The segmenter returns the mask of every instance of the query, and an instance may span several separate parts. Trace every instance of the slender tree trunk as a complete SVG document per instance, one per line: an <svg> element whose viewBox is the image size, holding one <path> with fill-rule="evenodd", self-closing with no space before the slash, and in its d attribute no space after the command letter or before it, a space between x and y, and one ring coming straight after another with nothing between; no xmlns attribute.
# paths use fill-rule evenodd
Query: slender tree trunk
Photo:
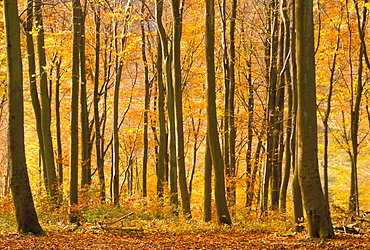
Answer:
<svg viewBox="0 0 370 250"><path fill-rule="evenodd" d="M125 16L124 25L122 33L121 43L119 46L119 41L117 32L118 30L118 20L114 24L114 47L116 55L115 58L115 75L116 73L114 84L113 119L113 155L112 178L112 188L113 202L115 206L119 206L119 190L120 192L119 183L119 169L120 155L119 148L120 150L119 133L118 135L119 128L118 123L119 105L120 83L122 74L123 66L122 56L120 56L124 50L126 46L126 39L125 35L127 30L127 19L130 13L128 8L126 7L124 15ZM131 6L131 0L127 6Z"/></svg>
<svg viewBox="0 0 370 250"><path fill-rule="evenodd" d="M248 121L247 129L248 131L247 143L246 162L246 173L247 177L246 184L246 204L245 202L246 207L252 207L253 193L254 188L253 187L255 184L252 178L253 176L252 172L253 160L252 153L253 141L253 137L254 131L253 133L254 111L254 91L252 79L252 67L251 56L247 62L247 69L246 78L248 85L248 96L247 101ZM256 151L257 154L260 151ZM254 167L257 168L257 165Z"/></svg>
<svg viewBox="0 0 370 250"><path fill-rule="evenodd" d="M226 181L227 197L229 205L230 203L230 188L231 184L230 181L231 177L229 173L230 171L230 151L229 144L230 140L229 127L229 112L230 108L229 99L230 93L229 95L230 89L230 75L229 50L227 33L228 15L227 8L228 8L226 0L222 0L220 10L221 15L222 33L222 65L224 88L224 106L223 129L224 133L223 134L223 153L224 161L226 176Z"/></svg>
<svg viewBox="0 0 370 250"><path fill-rule="evenodd" d="M63 194L63 190L64 174L63 175L64 164L62 143L61 132L61 127L60 106L60 85L61 85L60 81L61 73L60 75L61 63L61 58L58 59L56 63L56 81L55 86L56 84L55 91L55 122L56 130L57 152L57 160L58 178L59 190L60 194Z"/></svg>
<svg viewBox="0 0 370 250"><path fill-rule="evenodd" d="M7 64L8 100L8 165L10 172L10 185L12 193L18 229L19 233L32 233L38 235L45 234L39 223L32 196L26 164L24 140L23 89L22 62L20 40L20 31L18 14L17 1L4 0L4 21L6 42Z"/></svg>
<svg viewBox="0 0 370 250"><path fill-rule="evenodd" d="M50 195L50 192L48 182L46 166L44 148L44 144L42 128L41 113L41 108L39 98L39 94L37 89L36 70L36 65L35 52L32 32L33 24L33 11L34 5L33 7L34 2L32 0L28 0L27 7L27 16L25 21L24 26L26 33L26 40L28 59L28 69L30 85L30 91L32 103L34 109L36 124L36 129L38 137L39 146L43 172L43 180L45 185L45 189L48 195Z"/></svg>
<svg viewBox="0 0 370 250"><path fill-rule="evenodd" d="M161 41L162 51L162 55L164 59L165 70L167 91L167 101L169 132L169 162L170 168L169 172L170 186L171 203L177 206L178 202L177 177L176 140L175 120L174 97L174 90L172 78L172 70L171 66L172 58L172 49L169 55L168 48L168 39L162 22L163 6L163 0L156 0L156 21L158 33Z"/></svg>
<svg viewBox="0 0 370 250"><path fill-rule="evenodd" d="M237 0L233 0L232 5L229 36L230 38L230 49L229 72L229 91L228 100L229 108L228 113L229 135L229 156L229 167L226 173L230 180L228 195L228 200L230 205L232 206L236 204L236 150L235 146L236 136L236 126L234 121L235 111L235 103L234 99L235 95L235 62L236 58L235 53L235 30L237 14Z"/></svg>
<svg viewBox="0 0 370 250"><path fill-rule="evenodd" d="M206 222L211 221L212 211L212 160L210 152L209 143L208 139L206 139L206 152L205 157L204 178L204 199L203 216L203 220Z"/></svg>
<svg viewBox="0 0 370 250"><path fill-rule="evenodd" d="M195 173L195 171L197 164L197 155L199 147L201 142L198 145L199 139L199 134L201 126L201 120L202 119L198 118L198 123L196 127L195 124L194 118L192 118L192 128L194 132L194 136L193 153L192 167L189 180L189 200L191 200L192 190L193 186L193 182Z"/></svg>
<svg viewBox="0 0 370 250"><path fill-rule="evenodd" d="M359 152L358 151L359 145L358 141L359 119L360 112L361 100L363 89L362 75L363 71L363 56L364 54L363 49L365 49L361 46L360 50L358 71L358 75L356 89L355 93L354 100L352 98L351 111L351 140L352 144L351 171L351 179L350 177L351 183L350 189L349 206L349 210L358 214L359 213L358 190L358 186L357 173L358 171L357 166L358 160L357 160Z"/></svg>
<svg viewBox="0 0 370 250"><path fill-rule="evenodd" d="M45 71L46 65L46 60L45 49L43 24L42 11L42 0L35 0L35 19L37 23L38 31L37 39L38 55L39 63L40 83L41 105L42 103L41 114L41 120L42 130L45 161L45 166L47 175L49 194L52 199L57 202L56 198L58 187L55 168L54 155L51 132L50 128L51 126L51 115L50 100L47 77L47 72Z"/></svg>
<svg viewBox="0 0 370 250"><path fill-rule="evenodd" d="M73 25L72 58L72 70L71 103L70 138L70 197L69 202L71 207L70 218L70 223L78 223L78 216L77 212L74 207L78 204L78 162L79 164L78 154L79 150L78 145L78 99L79 95L80 65L80 50L81 32L82 12L81 5L79 0L73 0Z"/></svg>
<svg viewBox="0 0 370 250"><path fill-rule="evenodd" d="M144 119L143 140L143 157L142 178L142 196L145 197L147 196L147 174L148 152L148 116L150 100L150 89L149 74L148 63L146 55L146 37L145 33L144 18L141 22L141 27L142 49L142 57L144 65L144 83L145 87L144 106L144 116L143 121ZM143 0L142 4L141 11L142 16L144 16L145 0Z"/></svg>
<svg viewBox="0 0 370 250"><path fill-rule="evenodd" d="M327 101L326 102L327 104L325 112L323 119L324 131L324 154L323 158L324 164L323 162L324 193L328 203L329 203L328 172L329 149L329 123L328 125L329 118L331 111L331 105L333 90L334 80L336 68L337 58L338 53L341 39L340 34L340 26L338 27L338 31L337 42L335 48L335 52L333 56L333 60L332 65L330 69L329 90L328 91Z"/></svg>
<svg viewBox="0 0 370 250"><path fill-rule="evenodd" d="M175 115L176 139L177 163L178 170L178 174L181 197L181 202L183 214L187 216L187 217L191 217L190 201L189 196L187 185L184 146L183 116L182 105L182 89L181 62L181 47L182 23L182 12L183 6L181 5L183 2L179 0L172 0L173 26L173 64L174 86L174 93Z"/></svg>
<svg viewBox="0 0 370 250"><path fill-rule="evenodd" d="M369 70L370 68L370 63L367 55L365 39L365 33L367 21L367 8L363 6L362 18L359 10L358 1L354 1L356 10L358 29L361 41L359 55L357 84L355 87L355 92L352 96L351 105L351 140L352 144L351 171L351 182L349 202L349 211L359 214L359 207L358 172L357 166L358 162L359 147L358 136L359 124L359 120L361 105L361 101L364 89L363 76L362 77L364 64L363 63L364 59Z"/></svg>
<svg viewBox="0 0 370 250"><path fill-rule="evenodd" d="M81 9L81 35L80 58L80 73L81 77L80 84L80 103L81 109L80 113L81 127L81 162L82 160L81 169L81 188L88 188L91 183L91 149L90 134L89 117L87 103L87 91L86 68L86 57L85 46L86 42L85 35L85 27L86 3L83 12Z"/></svg>
<svg viewBox="0 0 370 250"><path fill-rule="evenodd" d="M293 208L293 216L294 232L301 232L304 230L304 226L301 224L304 222L303 207L302 195L301 190L299 183L298 173L297 152L297 138L296 134L297 128L296 129L297 117L298 100L297 83L297 70L296 47L296 25L294 20L296 19L295 4L295 0L291 0L292 10L292 15L291 20L293 20L292 24L291 35L291 53L292 61L291 59L292 82L292 121L292 134L290 140L290 148L291 158L293 173L292 188Z"/></svg>
<svg viewBox="0 0 370 250"><path fill-rule="evenodd" d="M269 196L271 200L271 209L276 210L276 199L277 197L275 188L276 184L276 178L277 157L278 153L277 149L278 145L277 140L277 111L275 106L277 98L277 73L278 31L278 16L276 11L277 9L277 0L272 0L269 2L269 6L268 15L269 13L268 27L267 31L269 35L266 45L267 68L268 72L267 76L268 88L268 105L266 113L267 140L266 145L267 150L266 161L264 166L262 190L261 195L262 193L261 207L262 211L267 211L269 208Z"/></svg>
<svg viewBox="0 0 370 250"><path fill-rule="evenodd" d="M164 188L165 180L165 166L167 151L167 136L166 129L165 112L164 107L165 93L165 89L162 76L163 72L162 65L162 49L161 42L159 39L158 44L157 55L157 62L156 66L157 70L158 94L158 106L159 124L160 128L159 145L158 163L157 176L157 194L159 197L163 197Z"/></svg>
<svg viewBox="0 0 370 250"><path fill-rule="evenodd" d="M225 190L224 164L220 146L217 127L216 104L215 81L214 47L214 31L215 27L214 18L214 0L205 0L206 9L205 24L206 29L205 31L206 41L205 45L206 55L206 59L207 103L207 131L212 161L214 167L215 181L215 199L217 214L217 220L219 224L225 224L232 225L230 214L227 205Z"/></svg>
<svg viewBox="0 0 370 250"><path fill-rule="evenodd" d="M114 85L114 92L113 115L113 154L112 179L112 188L113 202L116 207L119 203L119 163L120 159L119 152L119 144L118 123L119 101L120 84L122 68L122 63L118 57L118 39L115 31L115 48L117 54L116 59L116 67L115 71L116 75ZM115 26L115 30L118 28Z"/></svg>
<svg viewBox="0 0 370 250"><path fill-rule="evenodd" d="M94 5L93 4L95 27L95 57L94 80L93 107L94 116L95 134L95 150L96 164L98 172L99 181L100 187L100 198L103 203L105 200L105 179L103 161L104 154L103 149L104 148L101 131L101 118L100 114L99 103L101 99L101 95L99 83L100 69L100 46L101 42L100 35L100 28L101 24L100 15L100 4Z"/></svg>
<svg viewBox="0 0 370 250"><path fill-rule="evenodd" d="M235 76L235 32L237 0L232 1L229 31L227 30L228 16L226 0L222 0L222 5L221 11L222 35L223 59L223 77L225 89L224 100L224 126L223 128L225 132L223 138L223 153L226 176L227 196L228 202L231 207L236 204L236 186L235 180L236 174L236 170L235 166L236 162L235 155L235 144L236 134L234 120L234 116Z"/></svg>
<svg viewBox="0 0 370 250"><path fill-rule="evenodd" d="M282 18L283 31L282 31L284 38L283 52L281 69L279 70L284 71L284 78L285 84L287 95L287 113L285 135L285 150L284 175L282 175L279 199L279 209L280 213L285 214L286 210L286 199L287 191L291 169L291 148L290 141L291 143L292 125L292 110L293 100L292 83L290 67L290 56L291 50L290 43L291 45L290 34L290 22L288 14L288 10L287 1L283 0L280 5L280 10ZM280 150L280 153L283 153L282 150Z"/></svg>
<svg viewBox="0 0 370 250"><path fill-rule="evenodd" d="M270 38L271 40L269 52L269 75L268 79L269 84L268 99L267 126L267 156L264 174L264 178L262 204L262 210L265 211L268 209L268 197L270 192L271 205L271 209L275 211L278 207L279 197L279 171L278 166L279 144L279 137L280 133L279 126L279 100L278 77L277 67L278 59L278 50L279 46L278 37L278 31L279 23L277 10L278 6L276 0L272 0L269 7L269 11L271 19L270 28Z"/></svg>

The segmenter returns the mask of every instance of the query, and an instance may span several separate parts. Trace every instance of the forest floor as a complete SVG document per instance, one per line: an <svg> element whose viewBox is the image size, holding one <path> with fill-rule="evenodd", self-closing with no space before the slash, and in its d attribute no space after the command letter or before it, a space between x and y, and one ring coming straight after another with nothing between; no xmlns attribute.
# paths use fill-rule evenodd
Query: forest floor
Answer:
<svg viewBox="0 0 370 250"><path fill-rule="evenodd" d="M57 208L49 206L47 202L39 202L37 206L40 223L45 232L45 236L22 235L17 233L16 225L17 225L11 199L0 199L0 249L108 249L233 249L364 249L370 249L370 216L365 212L360 218L350 216L344 212L334 208L332 216L335 229L335 237L331 239L310 239L306 237L306 232L298 233L292 233L291 216L272 213L261 215L259 211L240 209L235 209L233 215L234 220L232 226L219 226L215 220L208 222L202 222L202 209L194 210L192 219L182 217L174 214L172 209L150 200L134 199L126 201L119 207L115 207L111 204L90 203L79 207L80 226L70 224L68 219L70 208L66 205ZM302 227L307 227L307 222L302 222Z"/></svg>
<svg viewBox="0 0 370 250"><path fill-rule="evenodd" d="M132 233L99 233L87 232L83 233L73 232L47 232L45 236L28 236L3 232L0 235L0 249L370 249L370 235L337 234L334 239L308 239L302 235L280 235L267 233L239 232L202 233L198 234L163 234L139 232Z"/></svg>

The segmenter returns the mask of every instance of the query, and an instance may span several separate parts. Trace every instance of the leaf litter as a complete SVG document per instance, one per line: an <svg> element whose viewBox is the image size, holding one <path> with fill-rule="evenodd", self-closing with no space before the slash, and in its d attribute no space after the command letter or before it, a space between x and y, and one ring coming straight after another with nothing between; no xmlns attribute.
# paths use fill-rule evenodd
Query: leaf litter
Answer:
<svg viewBox="0 0 370 250"><path fill-rule="evenodd" d="M177 235L171 234L156 234L143 232L112 234L88 232L83 233L75 232L47 232L45 236L33 236L14 234L7 232L0 233L0 248L3 249L370 249L370 235L362 235L338 234L334 239L308 239L302 235L279 235L268 233L239 232L219 233L181 234Z"/></svg>

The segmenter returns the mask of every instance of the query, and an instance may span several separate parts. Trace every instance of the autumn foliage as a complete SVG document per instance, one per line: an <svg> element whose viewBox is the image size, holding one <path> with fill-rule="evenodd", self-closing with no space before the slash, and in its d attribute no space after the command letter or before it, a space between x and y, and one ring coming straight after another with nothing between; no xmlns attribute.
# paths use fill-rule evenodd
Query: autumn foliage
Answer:
<svg viewBox="0 0 370 250"><path fill-rule="evenodd" d="M304 237L307 220L305 215L291 219L297 210L305 211L292 200L297 199L294 175L297 170L296 151L296 81L294 0L259 0L215 1L214 60L216 127L221 148L227 204L226 210L230 211L232 226L218 225L214 190L209 201L210 214L206 216L205 207L206 183L213 189L216 185L205 177L209 156L207 152L207 76L205 44L205 5L203 1L138 0L94 1L32 1L18 0L24 77L24 130L27 167L38 218L48 237L35 238L10 234L17 229L14 210L10 196L7 145L7 105L6 54L0 52L0 225L3 232L0 236L0 245L14 249L33 248L94 249L100 248L149 249L153 248L266 249L283 248L326 249L367 247L370 201L368 172L370 111L369 86L370 63L367 52L369 3L365 1L314 1L316 95L318 150L317 155L323 192L328 202L337 238L330 241L306 241ZM40 146L47 140L45 130L41 133L38 115L49 122L51 148ZM0 51L5 51L4 23L1 15L0 30ZM39 115L35 106L36 98L41 108ZM32 57L37 68L32 73ZM30 44L36 45L31 56ZM52 159L52 164L47 164L46 159Z"/></svg>

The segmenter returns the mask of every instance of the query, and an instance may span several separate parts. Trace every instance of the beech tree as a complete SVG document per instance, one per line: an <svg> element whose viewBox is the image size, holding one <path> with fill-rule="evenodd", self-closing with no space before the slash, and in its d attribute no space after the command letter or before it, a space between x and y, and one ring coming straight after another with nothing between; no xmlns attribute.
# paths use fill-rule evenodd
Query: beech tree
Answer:
<svg viewBox="0 0 370 250"><path fill-rule="evenodd" d="M10 185L13 198L18 229L19 233L32 233L38 235L45 234L39 223L33 200L28 177L25 154L24 134L23 80L22 61L20 43L20 31L18 13L17 0L4 0L4 18L6 38L7 66L8 94L8 110L9 114L8 121L8 152L9 156L8 161L10 173Z"/></svg>
<svg viewBox="0 0 370 250"><path fill-rule="evenodd" d="M69 202L71 206L78 204L78 138L78 104L79 88L79 84L80 56L81 27L82 13L81 4L79 0L73 0L73 27L72 60L72 72L71 95L71 109L70 132L70 189ZM70 222L74 223L78 222L77 211L74 211L72 206L70 217Z"/></svg>
<svg viewBox="0 0 370 250"><path fill-rule="evenodd" d="M33 16L34 1L28 0L27 3L27 16L23 24L25 32L28 57L28 72L31 98L35 116L36 128L37 133L41 159L43 169L44 177L44 182L47 193L49 193L49 189L48 187L46 173L47 173L46 168L46 163L44 151L44 144L42 128L41 115L41 108L37 86L36 71L36 67L35 48L32 34L33 24L34 14Z"/></svg>
<svg viewBox="0 0 370 250"><path fill-rule="evenodd" d="M100 90L99 81L100 64L101 42L101 15L100 4L93 3L92 6L93 13L95 26L95 48L94 52L95 56L94 75L93 80L94 87L93 98L93 111L94 121L95 143L95 153L96 161L95 163L97 167L98 175L100 186L100 197L102 202L105 201L105 186L104 161L104 129L102 133L101 127L104 127L104 121L100 114L99 103L101 99L102 94L102 90ZM104 67L105 76L108 75L109 71L105 62ZM101 87L104 91L105 96L106 94L107 82L104 83L105 88ZM106 76L105 79L110 79Z"/></svg>
<svg viewBox="0 0 370 250"><path fill-rule="evenodd" d="M318 166L317 147L317 130L315 76L314 36L313 15L313 1L301 0L296 0L296 15L297 53L297 90L298 98L297 121L297 158L299 179L305 208L308 220L308 233L310 237L330 238L334 236L332 224L329 211L329 205L323 192L321 185Z"/></svg>
<svg viewBox="0 0 370 250"><path fill-rule="evenodd" d="M47 181L49 194L52 199L56 199L57 191L58 187L56 175L54 158L54 154L51 131L51 115L49 91L46 68L47 64L46 61L45 42L43 22L42 9L42 0L36 0L34 5L35 11L35 19L38 31L37 36L37 45L38 57L40 80L40 87L41 109L41 124L43 141L44 151L44 159Z"/></svg>
<svg viewBox="0 0 370 250"><path fill-rule="evenodd" d="M205 3L206 7L205 20L205 34L206 74L206 82L207 90L206 88L207 102L207 140L214 169L215 179L215 201L217 213L217 220L219 224L225 224L232 225L230 214L227 205L225 189L224 163L221 151L219 140L217 127L216 104L215 77L214 47L215 39L214 30L215 30L214 7L214 0L206 0ZM208 220L208 217L204 218Z"/></svg>
<svg viewBox="0 0 370 250"><path fill-rule="evenodd" d="M172 61L172 49L169 49L169 39L165 29L162 21L163 15L163 0L155 0L155 13L156 25L161 45L161 57L164 61L164 70L166 85L167 102L169 135L169 163L170 167L169 172L169 180L171 199L171 203L177 206L178 202L177 177L176 142L175 117L175 112L174 91L172 75L172 69L171 65Z"/></svg>
<svg viewBox="0 0 370 250"><path fill-rule="evenodd" d="M172 0L173 35L173 75L174 97L175 118L176 138L177 168L182 205L183 214L191 217L191 212L189 195L187 185L186 175L185 171L184 139L182 101L182 89L181 62L181 43L182 23L183 1L177 0Z"/></svg>

